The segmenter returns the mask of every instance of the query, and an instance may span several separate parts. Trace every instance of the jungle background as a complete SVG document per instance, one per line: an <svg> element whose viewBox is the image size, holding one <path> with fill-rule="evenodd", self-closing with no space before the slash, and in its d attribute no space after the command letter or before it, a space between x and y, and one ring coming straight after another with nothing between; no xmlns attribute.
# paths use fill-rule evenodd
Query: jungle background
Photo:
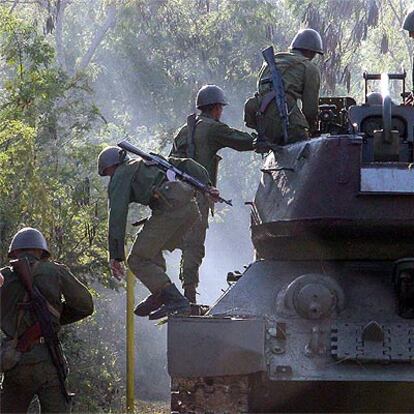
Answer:
<svg viewBox="0 0 414 414"><path fill-rule="evenodd" d="M55 259L65 263L93 290L96 307L94 317L63 330L64 346L71 366L70 389L77 394L74 412L121 412L125 410L125 292L123 284L116 284L108 274L106 246L107 222L106 181L96 174L96 156L105 145L127 138L144 149L168 154L174 133L194 109L195 93L205 83L215 83L223 87L231 103L225 110L224 122L243 129L243 102L255 92L257 74L262 63L261 50L272 43L277 51L285 51L298 28L311 27L322 33L326 54L316 62L321 68L323 81L321 95L351 95L361 102L363 98L362 73L407 70L410 88L413 42L400 30L405 14L413 4L408 0L181 0L0 0L0 264L7 264L7 249L13 234L24 226L33 226L42 230L48 240ZM239 269L253 259L253 250L249 240L249 212L242 202L252 200L258 182L261 158L254 154L223 151L219 185L223 195L235 201L235 208L219 208L212 222L207 241L207 256L201 270L200 301L211 305L226 287L226 272ZM166 368L166 327L159 328L144 320L136 320L136 393L140 400L137 412L166 412L167 403L150 402L168 400L169 379ZM179 254L172 254L167 258L171 275L177 280ZM136 301L146 295L145 287L137 284ZM130 220L146 216L144 209L135 209Z"/></svg>

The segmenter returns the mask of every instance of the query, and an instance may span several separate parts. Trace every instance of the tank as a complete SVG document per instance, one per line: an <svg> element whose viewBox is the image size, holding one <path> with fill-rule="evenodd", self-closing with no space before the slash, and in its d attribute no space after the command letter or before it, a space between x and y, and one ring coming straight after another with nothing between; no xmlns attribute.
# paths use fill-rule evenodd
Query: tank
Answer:
<svg viewBox="0 0 414 414"><path fill-rule="evenodd" d="M170 319L168 325L168 367L171 378L171 413L180 413L375 412L413 412L414 402L414 182L413 156L414 108L393 102L388 96L383 96L382 104L358 104L350 97L321 98L320 117L321 135L310 140L289 145L269 154L264 161L261 180L252 207L251 233L257 259L241 274L230 274L231 285L206 315ZM405 74L389 74L388 79L401 80L405 90ZM381 78L376 74L364 74L365 82Z"/></svg>

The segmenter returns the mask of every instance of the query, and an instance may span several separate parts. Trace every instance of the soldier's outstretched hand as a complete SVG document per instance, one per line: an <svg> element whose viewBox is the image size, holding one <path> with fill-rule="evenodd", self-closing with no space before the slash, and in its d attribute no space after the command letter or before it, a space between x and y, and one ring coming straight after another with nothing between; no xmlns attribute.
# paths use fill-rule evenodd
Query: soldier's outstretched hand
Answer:
<svg viewBox="0 0 414 414"><path fill-rule="evenodd" d="M219 190L215 187L212 187L212 185L209 189L208 196L212 202L216 203L220 201L219 198L220 198L220 194Z"/></svg>
<svg viewBox="0 0 414 414"><path fill-rule="evenodd" d="M123 265L122 262L119 261L114 259L111 259L109 263L112 275L114 277L118 280L123 280L125 276L125 270Z"/></svg>

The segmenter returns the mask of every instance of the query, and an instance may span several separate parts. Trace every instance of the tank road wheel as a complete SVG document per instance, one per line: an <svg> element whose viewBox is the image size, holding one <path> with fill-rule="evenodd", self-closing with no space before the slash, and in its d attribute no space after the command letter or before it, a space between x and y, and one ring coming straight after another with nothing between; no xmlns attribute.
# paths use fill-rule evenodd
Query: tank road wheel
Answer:
<svg viewBox="0 0 414 414"><path fill-rule="evenodd" d="M171 391L171 414L239 414L248 412L248 404L249 382L247 376L225 376L227 377L172 378Z"/></svg>

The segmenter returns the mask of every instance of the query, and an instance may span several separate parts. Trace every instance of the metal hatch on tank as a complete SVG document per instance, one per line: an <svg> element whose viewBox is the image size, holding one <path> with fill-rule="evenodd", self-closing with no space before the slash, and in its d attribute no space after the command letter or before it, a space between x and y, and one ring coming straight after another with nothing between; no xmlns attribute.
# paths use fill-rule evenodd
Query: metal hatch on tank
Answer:
<svg viewBox="0 0 414 414"><path fill-rule="evenodd" d="M261 179L252 208L252 238L257 259L232 282L231 286L204 317L171 318L168 329L169 372L172 378L172 413L370 412L411 412L414 405L414 240L414 188L413 151L414 108L393 102L383 93L379 102L375 96L360 105L348 97L322 98L320 119L321 135L307 141L288 145L276 154L271 152L264 162ZM405 85L405 74L391 74L387 78L400 81ZM365 83L382 77L376 74L364 74Z"/></svg>

